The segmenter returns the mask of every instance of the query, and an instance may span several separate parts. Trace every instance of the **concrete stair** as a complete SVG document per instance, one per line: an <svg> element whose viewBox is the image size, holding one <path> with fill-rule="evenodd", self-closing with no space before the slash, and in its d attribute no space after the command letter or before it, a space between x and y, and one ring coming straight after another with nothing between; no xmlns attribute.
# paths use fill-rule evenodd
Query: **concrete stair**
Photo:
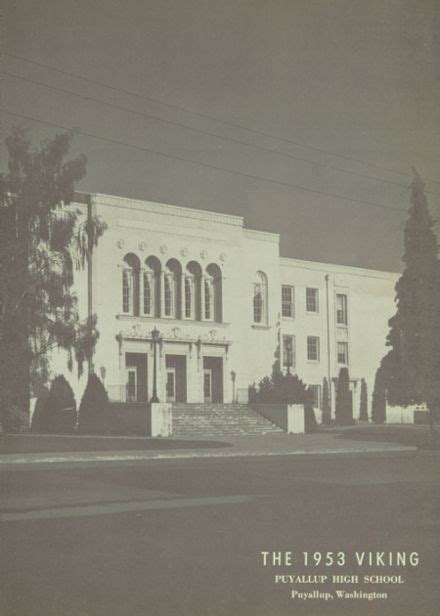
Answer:
<svg viewBox="0 0 440 616"><path fill-rule="evenodd" d="M175 403L172 410L173 436L177 438L205 437L214 438L222 438L236 436L252 436L277 433L283 433L282 429L257 413L247 405L242 404L192 403Z"/></svg>

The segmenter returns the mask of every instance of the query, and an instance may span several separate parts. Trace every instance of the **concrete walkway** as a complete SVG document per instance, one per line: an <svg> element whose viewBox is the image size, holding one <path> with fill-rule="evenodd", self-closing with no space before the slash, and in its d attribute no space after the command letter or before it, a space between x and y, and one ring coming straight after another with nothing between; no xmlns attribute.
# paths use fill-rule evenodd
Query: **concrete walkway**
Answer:
<svg viewBox="0 0 440 616"><path fill-rule="evenodd" d="M328 433L328 432L304 435L272 434L257 436L238 437L225 439L229 446L207 449L202 447L198 448L196 440L192 449L140 449L143 438L138 440L140 447L136 450L126 451L116 449L109 451L84 451L66 452L1 454L0 459L0 469L9 466L35 464L101 462L122 462L156 460L208 458L227 458L257 456L286 456L336 454L352 454L406 452L416 452L418 448L392 443L343 439L337 434Z"/></svg>

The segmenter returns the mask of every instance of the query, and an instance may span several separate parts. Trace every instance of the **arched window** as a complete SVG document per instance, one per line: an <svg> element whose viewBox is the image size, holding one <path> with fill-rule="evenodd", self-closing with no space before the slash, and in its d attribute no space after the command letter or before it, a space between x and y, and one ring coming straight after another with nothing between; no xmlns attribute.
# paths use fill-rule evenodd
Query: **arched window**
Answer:
<svg viewBox="0 0 440 616"><path fill-rule="evenodd" d="M194 319L194 313L195 315L194 306L194 279L192 275L185 275L184 299L185 308L184 315L186 319Z"/></svg>
<svg viewBox="0 0 440 616"><path fill-rule="evenodd" d="M213 320L213 281L211 277L206 277L204 281L204 319L210 321L208 320Z"/></svg>
<svg viewBox="0 0 440 616"><path fill-rule="evenodd" d="M164 299L163 316L171 318L181 318L181 275L182 269L180 263L175 259L170 259L167 263L164 272L164 276L163 280L164 288L163 301Z"/></svg>
<svg viewBox="0 0 440 616"><path fill-rule="evenodd" d="M123 259L122 282L122 312L126 314L139 315L139 285L140 263L135 254L127 254Z"/></svg>
<svg viewBox="0 0 440 616"><path fill-rule="evenodd" d="M154 316L155 294L155 278L154 273L150 270L145 270L143 276L143 314L146 316Z"/></svg>
<svg viewBox="0 0 440 616"><path fill-rule="evenodd" d="M145 267L143 275L143 299L142 306L144 315L153 317L160 315L160 276L161 264L158 258L152 255L150 255L145 261Z"/></svg>
<svg viewBox="0 0 440 616"><path fill-rule="evenodd" d="M262 272L257 272L254 282L253 289L254 292L253 297L253 320L255 324L267 324L268 309L267 308L267 276Z"/></svg>
<svg viewBox="0 0 440 616"><path fill-rule="evenodd" d="M222 272L220 268L217 264L211 263L206 267L207 275L207 280L209 280L211 305L210 312L210 320L213 320L217 322L222 322L223 318L222 293ZM206 292L205 297L206 299Z"/></svg>
<svg viewBox="0 0 440 616"><path fill-rule="evenodd" d="M123 313L130 313L132 309L132 269L123 268L123 287L122 291L123 303Z"/></svg>
<svg viewBox="0 0 440 616"><path fill-rule="evenodd" d="M185 295L184 299L185 305L184 317L188 319L201 320L205 309L201 304L202 292L201 288L202 274L202 270L200 264L194 261L190 261L186 266L185 277Z"/></svg>
<svg viewBox="0 0 440 616"><path fill-rule="evenodd" d="M174 315L174 278L173 274L166 273L164 279L164 316L169 317L175 316Z"/></svg>

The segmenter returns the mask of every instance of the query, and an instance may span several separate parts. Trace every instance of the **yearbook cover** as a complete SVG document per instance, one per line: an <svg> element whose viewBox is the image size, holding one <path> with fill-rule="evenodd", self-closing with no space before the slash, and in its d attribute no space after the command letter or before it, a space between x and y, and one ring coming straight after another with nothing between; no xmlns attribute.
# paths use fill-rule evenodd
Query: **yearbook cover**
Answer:
<svg viewBox="0 0 440 616"><path fill-rule="evenodd" d="M440 206L439 99L440 6L437 0L124 0L44 0L38 3L4 0L1 4L0 314L0 615L5 616L383 616L434 616L440 612L439 569L440 264L438 250Z"/></svg>

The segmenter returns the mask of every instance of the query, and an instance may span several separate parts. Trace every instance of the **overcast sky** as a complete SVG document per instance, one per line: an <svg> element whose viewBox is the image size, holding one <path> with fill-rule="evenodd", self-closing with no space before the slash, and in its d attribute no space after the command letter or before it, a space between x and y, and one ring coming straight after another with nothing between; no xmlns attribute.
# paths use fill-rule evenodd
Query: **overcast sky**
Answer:
<svg viewBox="0 0 440 616"><path fill-rule="evenodd" d="M102 0L43 0L35 4L24 0L4 0L6 39L4 107L13 113L78 130L72 153L83 152L88 156L88 176L77 188L87 191L107 193L241 215L250 228L281 232L281 252L285 256L389 270L401 269L402 235L408 203L412 164L425 177L433 214L440 211L440 0ZM3 137L14 122L27 126L35 143L58 132L55 127L3 113Z"/></svg>

